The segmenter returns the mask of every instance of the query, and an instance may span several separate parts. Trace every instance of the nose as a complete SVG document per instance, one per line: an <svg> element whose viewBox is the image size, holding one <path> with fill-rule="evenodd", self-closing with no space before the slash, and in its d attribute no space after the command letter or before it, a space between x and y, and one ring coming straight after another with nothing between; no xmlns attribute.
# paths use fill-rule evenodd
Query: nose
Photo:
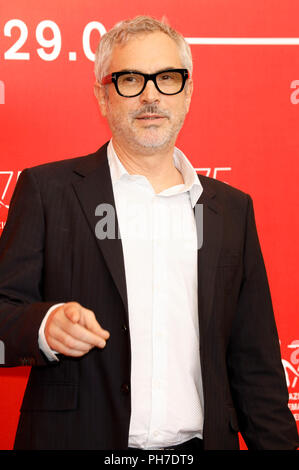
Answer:
<svg viewBox="0 0 299 470"><path fill-rule="evenodd" d="M160 93L157 89L153 81L152 80L148 80L148 81L145 88L141 94L140 97L141 102L145 103L145 102L149 103L158 102L160 101Z"/></svg>

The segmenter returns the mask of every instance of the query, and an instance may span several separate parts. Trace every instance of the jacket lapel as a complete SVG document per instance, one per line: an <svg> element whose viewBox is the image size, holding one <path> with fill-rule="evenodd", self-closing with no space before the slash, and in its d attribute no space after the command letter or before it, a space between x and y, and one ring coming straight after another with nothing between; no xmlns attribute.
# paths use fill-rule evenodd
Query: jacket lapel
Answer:
<svg viewBox="0 0 299 470"><path fill-rule="evenodd" d="M94 154L84 159L82 159L74 171L81 177L72 184L88 223L96 239L97 244L105 259L108 268L122 298L125 309L128 315L127 293L123 253L121 240L118 236L118 224L114 197L107 155L107 144L106 144ZM96 236L96 226L100 219L96 214L96 208L101 204L105 204L113 210L115 215L115 237L101 239Z"/></svg>
<svg viewBox="0 0 299 470"><path fill-rule="evenodd" d="M197 203L202 205L202 218L197 223L197 230L202 230L201 237L202 243L198 250L198 298L199 320L200 332L204 343L204 337L203 332L207 330L208 325L211 315L215 293L215 279L218 260L222 243L223 229L223 217L220 208L215 199L215 193L209 189L204 179L199 178L203 187L203 191Z"/></svg>

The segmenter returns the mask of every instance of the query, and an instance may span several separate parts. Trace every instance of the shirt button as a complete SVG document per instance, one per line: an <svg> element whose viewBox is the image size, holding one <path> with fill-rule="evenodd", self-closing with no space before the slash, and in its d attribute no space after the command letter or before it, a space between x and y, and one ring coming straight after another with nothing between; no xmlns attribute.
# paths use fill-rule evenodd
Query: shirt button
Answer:
<svg viewBox="0 0 299 470"><path fill-rule="evenodd" d="M127 394L129 393L130 388L128 384L124 383L123 385L122 383L121 389L122 393Z"/></svg>
<svg viewBox="0 0 299 470"><path fill-rule="evenodd" d="M123 331L126 332L127 332L128 329L126 324L123 324L122 327Z"/></svg>

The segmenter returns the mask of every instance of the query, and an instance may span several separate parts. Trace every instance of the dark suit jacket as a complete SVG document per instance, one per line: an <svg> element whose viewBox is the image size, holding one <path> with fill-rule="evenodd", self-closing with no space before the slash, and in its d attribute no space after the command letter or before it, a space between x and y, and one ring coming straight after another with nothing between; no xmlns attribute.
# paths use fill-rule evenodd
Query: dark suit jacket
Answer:
<svg viewBox="0 0 299 470"><path fill-rule="evenodd" d="M95 236L95 227L99 219L94 212L99 203L115 204L105 145L95 153L87 156L42 165L24 170L20 176L12 198L7 222L0 241L0 337L5 344L6 366L31 365L31 372L22 405L15 443L15 449L127 449L128 437L131 408L130 375L131 369L130 329L122 246L120 238L100 240ZM198 251L198 288L201 362L204 394L204 445L207 450L238 449L238 433L240 429L249 449L294 449L298 445L296 425L287 405L288 396L266 274L256 231L252 201L248 195L221 182L199 175L204 190L198 202L203 204L203 246ZM59 362L50 363L38 347L38 332L42 319L52 304L68 301L76 301L93 310L102 326L110 331L110 338L105 349L95 348L82 358L61 357Z"/></svg>

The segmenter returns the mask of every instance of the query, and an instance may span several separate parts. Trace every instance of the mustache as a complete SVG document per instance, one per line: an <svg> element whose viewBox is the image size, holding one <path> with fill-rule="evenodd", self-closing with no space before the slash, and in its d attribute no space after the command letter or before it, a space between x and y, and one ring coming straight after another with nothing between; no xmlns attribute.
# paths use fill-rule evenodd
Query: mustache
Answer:
<svg viewBox="0 0 299 470"><path fill-rule="evenodd" d="M130 117L134 119L141 117L139 116L148 115L157 115L161 117L169 118L170 117L170 113L168 111L164 111L160 110L158 106L154 104L147 104L149 105L145 105L137 111L132 112L130 113Z"/></svg>

